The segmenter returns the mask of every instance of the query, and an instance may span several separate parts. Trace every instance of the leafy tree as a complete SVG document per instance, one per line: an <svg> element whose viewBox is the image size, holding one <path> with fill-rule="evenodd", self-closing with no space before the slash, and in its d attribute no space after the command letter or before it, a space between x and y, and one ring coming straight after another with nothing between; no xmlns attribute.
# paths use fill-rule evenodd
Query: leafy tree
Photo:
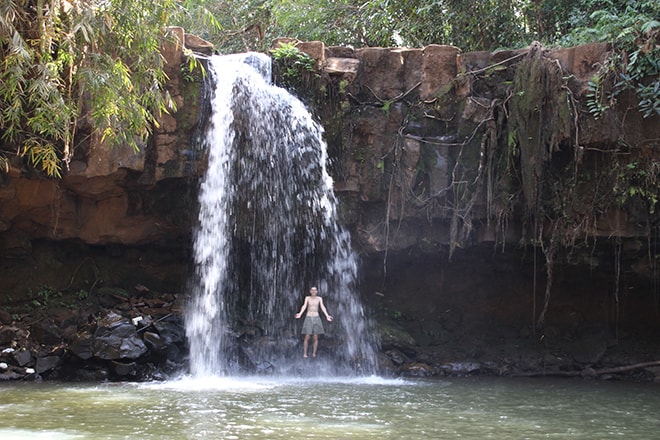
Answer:
<svg viewBox="0 0 660 440"><path fill-rule="evenodd" d="M252 51L265 51L269 46L274 34L270 32L272 28L271 11L268 0L186 0L175 16L172 17L172 23L183 27L187 32L198 36L212 43L221 53L228 53Z"/></svg>
<svg viewBox="0 0 660 440"><path fill-rule="evenodd" d="M355 0L271 0L273 20L285 35L305 40L318 39L330 44L343 44L357 47L368 46L389 46L398 45L416 47L432 44L450 44L458 46L465 50L493 50L498 48L525 45L527 33L524 13L530 1L512 0Z"/></svg>
<svg viewBox="0 0 660 440"><path fill-rule="evenodd" d="M159 49L167 34L168 19L177 7L176 0L155 0L151 2L136 0L77 0L66 2L59 0L4 0L0 5L0 114L0 151L6 167L7 155L17 154L27 158L29 163L40 168L52 176L60 176L62 163L68 163L78 142L74 137L80 127L90 121L92 130L98 130L109 145L128 145L138 150L149 135L158 114L175 106L161 87L166 79Z"/></svg>
<svg viewBox="0 0 660 440"><path fill-rule="evenodd" d="M149 135L159 113L175 109L162 86L166 80L160 49L170 25L181 25L189 32L211 41L222 52L265 51L275 37L285 36L308 40L320 40L330 45L419 47L430 44L451 44L468 51L527 46L533 39L548 45L570 45L597 40L614 42L620 51L622 69L614 60L608 67L616 71L618 89L634 88L640 98L640 107L646 116L657 113L660 106L660 84L642 79L658 72L658 51L657 44L660 10L657 0L355 0L120 0L2 0L0 6L0 164L6 165L8 156L17 154L52 176L58 176L86 135L96 130L109 145L128 145L138 150ZM600 79L604 81L608 73L604 70Z"/></svg>
<svg viewBox="0 0 660 440"><path fill-rule="evenodd" d="M614 52L604 64L589 84L590 90L587 104L593 116L598 117L612 106L621 92L625 90L632 90L638 95L639 109L645 118L655 114L660 116L660 47L658 41L660 34L660 4L656 1L609 1L600 3L603 8L595 10L589 17L590 21L583 26L576 28L561 40L567 45L579 44L594 41L604 41L612 44Z"/></svg>
<svg viewBox="0 0 660 440"><path fill-rule="evenodd" d="M309 40L320 40L331 45L338 44L366 46L365 33L370 24L368 15L363 13L364 2L348 0L272 0L267 3L271 10L274 27L273 31L285 36Z"/></svg>
<svg viewBox="0 0 660 440"><path fill-rule="evenodd" d="M644 34L657 27L660 20L660 3L654 0L637 1L633 0L610 0L606 1L582 0L580 8L576 7L571 11L569 20L572 24L571 29L561 34L557 41L566 46L586 43L596 41L606 41L621 44L630 44L640 39L645 39Z"/></svg>
<svg viewBox="0 0 660 440"><path fill-rule="evenodd" d="M446 2L449 31L447 37L451 43L465 50L494 50L500 48L520 46L526 44L520 8L521 2L513 0L470 1L466 0L447 0Z"/></svg>

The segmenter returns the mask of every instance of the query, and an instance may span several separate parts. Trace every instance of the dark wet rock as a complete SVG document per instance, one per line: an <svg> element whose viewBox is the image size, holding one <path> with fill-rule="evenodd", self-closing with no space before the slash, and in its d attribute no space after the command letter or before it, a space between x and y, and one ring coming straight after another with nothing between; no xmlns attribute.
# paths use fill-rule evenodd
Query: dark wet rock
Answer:
<svg viewBox="0 0 660 440"><path fill-rule="evenodd" d="M119 304L128 302L129 298L129 294L125 290L116 288L106 287L100 287L97 293L100 303L103 307L112 308Z"/></svg>
<svg viewBox="0 0 660 440"><path fill-rule="evenodd" d="M113 368L115 373L119 376L135 376L137 372L138 368L137 364L135 362L125 363L120 362L116 361L112 361Z"/></svg>
<svg viewBox="0 0 660 440"><path fill-rule="evenodd" d="M152 327L155 327L159 334L166 344L177 344L184 343L186 340L185 328L182 321L173 318L170 320L163 320L154 322Z"/></svg>
<svg viewBox="0 0 660 440"><path fill-rule="evenodd" d="M602 359L607 349L607 342L608 338L606 332L590 329L580 333L580 337L565 344L565 349L570 356L577 362L581 364L596 364Z"/></svg>
<svg viewBox="0 0 660 440"><path fill-rule="evenodd" d="M256 374L273 374L277 370L275 366L271 363L269 361L265 361L259 363L255 365L255 368Z"/></svg>
<svg viewBox="0 0 660 440"><path fill-rule="evenodd" d="M6 325L10 325L13 321L11 314L3 310L0 310L0 324Z"/></svg>
<svg viewBox="0 0 660 440"><path fill-rule="evenodd" d="M68 325L67 327L63 329L62 333L62 337L65 342L70 343L77 339L78 335L78 332L77 325Z"/></svg>
<svg viewBox="0 0 660 440"><path fill-rule="evenodd" d="M9 345L15 338L16 340L16 329L9 327L3 326L0 330L0 345Z"/></svg>
<svg viewBox="0 0 660 440"><path fill-rule="evenodd" d="M645 369L648 372L653 376L653 381L657 383L660 382L660 367L649 367Z"/></svg>
<svg viewBox="0 0 660 440"><path fill-rule="evenodd" d="M99 320L97 324L99 328L102 327L107 329L111 329L124 324L128 322L127 318L111 310L101 319Z"/></svg>
<svg viewBox="0 0 660 440"><path fill-rule="evenodd" d="M162 337L158 333L146 331L143 335L143 339L145 343L149 349L156 352L161 353L167 350L168 345Z"/></svg>
<svg viewBox="0 0 660 440"><path fill-rule="evenodd" d="M137 359L146 353L148 349L138 334L132 323L127 319L122 318L108 317L111 318L100 323L94 335L93 345L94 356L103 359L111 360L122 359Z"/></svg>
<svg viewBox="0 0 660 440"><path fill-rule="evenodd" d="M15 371L8 371L4 372L0 371L0 381L13 381L22 379L25 375Z"/></svg>
<svg viewBox="0 0 660 440"><path fill-rule="evenodd" d="M93 342L93 338L91 334L87 332L82 332L69 346L69 350L80 359L85 360L90 359L94 355Z"/></svg>
<svg viewBox="0 0 660 440"><path fill-rule="evenodd" d="M60 343L62 340L62 332L59 326L55 324L52 320L42 320L32 325L30 329L31 333L35 340L41 344L50 345L54 345Z"/></svg>
<svg viewBox="0 0 660 440"><path fill-rule="evenodd" d="M0 351L0 361L5 362L9 362L9 361L13 356L16 350L12 347L8 347Z"/></svg>
<svg viewBox="0 0 660 440"><path fill-rule="evenodd" d="M32 355L30 351L26 349L19 349L21 350L17 350L14 354L14 358L19 367L20 366L23 367L30 364L32 361Z"/></svg>
<svg viewBox="0 0 660 440"><path fill-rule="evenodd" d="M440 366L440 369L445 372L452 375L464 375L471 374L479 372L481 368L481 364L473 362L452 362Z"/></svg>
<svg viewBox="0 0 660 440"><path fill-rule="evenodd" d="M116 309L110 310L82 307L74 313L68 310L55 311L50 319L27 319L19 323L22 327L3 327L6 345L14 345L0 350L0 362L7 367L0 370L6 380L36 380L41 378L69 380L119 380L127 378L134 380L151 380L155 377L167 377L186 369L187 351L184 323L180 316L169 313L160 313L163 318L156 320L134 308L125 314ZM156 309L159 305L169 308L169 302L159 299L135 298L119 303L127 305L131 301L137 305L144 304ZM35 333L39 340L28 329L38 329ZM41 343L41 339L50 340L50 344ZM143 294L154 295L158 293L149 291Z"/></svg>
<svg viewBox="0 0 660 440"><path fill-rule="evenodd" d="M167 360L182 365L186 358L186 355L178 345L170 345L167 347L166 358Z"/></svg>
<svg viewBox="0 0 660 440"><path fill-rule="evenodd" d="M57 366L61 364L62 360L59 356L44 356L46 357L41 357L37 359L35 367L36 373L39 374L55 369Z"/></svg>
<svg viewBox="0 0 660 440"><path fill-rule="evenodd" d="M396 349L392 349L385 351L386 356L388 357L393 364L400 366L402 365L410 362L410 359L404 354L398 350Z"/></svg>
<svg viewBox="0 0 660 440"><path fill-rule="evenodd" d="M132 322L136 325L139 330L145 329L152 325L154 321L152 317L148 315L144 315L146 316L139 316L132 319Z"/></svg>
<svg viewBox="0 0 660 440"><path fill-rule="evenodd" d="M115 306L114 309L125 312L131 311L133 308L133 306L129 303L120 303Z"/></svg>
<svg viewBox="0 0 660 440"><path fill-rule="evenodd" d="M69 379L83 381L95 382L100 381L105 381L112 377L108 368L88 367L90 368L80 368L70 372L69 375Z"/></svg>
<svg viewBox="0 0 660 440"><path fill-rule="evenodd" d="M401 375L411 377L428 377L436 375L437 373L432 367L427 364L421 363L411 363L402 366L399 371Z"/></svg>
<svg viewBox="0 0 660 440"><path fill-rule="evenodd" d="M411 335L400 327L386 323L381 325L380 332L381 345L384 350L392 349L396 349L409 356L415 356L417 352L417 343Z"/></svg>

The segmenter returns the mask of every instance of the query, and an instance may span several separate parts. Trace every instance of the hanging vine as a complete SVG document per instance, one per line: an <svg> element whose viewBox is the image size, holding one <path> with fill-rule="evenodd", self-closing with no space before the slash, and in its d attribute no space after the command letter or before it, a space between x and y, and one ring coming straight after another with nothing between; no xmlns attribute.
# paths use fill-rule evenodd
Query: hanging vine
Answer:
<svg viewBox="0 0 660 440"><path fill-rule="evenodd" d="M521 219L521 246L534 251L533 331L545 327L552 299L556 265L571 257L576 248L594 249L603 219L619 210L645 213L650 232L659 221L657 206L660 196L660 161L653 148L631 146L623 140L596 145L587 143L594 123L585 96L585 84L563 69L559 62L537 43L527 50L490 65L460 74L431 100L421 101L416 90L418 85L390 100L381 99L368 87L348 89L346 95L357 108L371 107L383 110L385 118L400 117L401 126L386 153L378 159L385 206L384 238L385 242L384 272L391 240L396 231L391 222L396 221L400 227L405 216L425 215L429 221L442 221L448 228L447 247L449 260L460 249L476 239L475 232L485 228L494 233L494 245L504 248L511 219ZM544 268L545 285L538 311L536 305L537 250ZM417 152L407 157L407 142L416 143ZM652 254L649 258L650 268L658 265ZM439 157L444 161L439 176L437 170ZM616 273L620 273L620 259L616 259ZM408 163L415 156L418 164Z"/></svg>

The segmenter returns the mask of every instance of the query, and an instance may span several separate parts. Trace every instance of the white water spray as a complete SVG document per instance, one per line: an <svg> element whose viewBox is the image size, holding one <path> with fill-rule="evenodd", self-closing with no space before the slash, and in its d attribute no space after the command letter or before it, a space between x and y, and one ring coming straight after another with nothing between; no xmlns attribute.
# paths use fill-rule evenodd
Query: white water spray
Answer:
<svg viewBox="0 0 660 440"><path fill-rule="evenodd" d="M300 325L293 317L311 286L317 286L330 313L336 317L334 323L325 323L327 337L321 338L319 359L314 360L313 370L327 374L374 373L376 339L369 331L368 321L356 292L357 261L352 251L348 232L337 223L337 204L332 188L333 182L326 169L327 153L320 126L314 122L300 101L282 89L270 84L270 58L264 55L242 54L209 59L209 68L213 90L211 113L204 141L208 156L208 171L201 184L199 195L199 220L194 243L195 276L192 299L186 311L186 327L190 348L190 369L194 377L236 374L243 371L288 374L304 372L310 365L302 361Z"/></svg>

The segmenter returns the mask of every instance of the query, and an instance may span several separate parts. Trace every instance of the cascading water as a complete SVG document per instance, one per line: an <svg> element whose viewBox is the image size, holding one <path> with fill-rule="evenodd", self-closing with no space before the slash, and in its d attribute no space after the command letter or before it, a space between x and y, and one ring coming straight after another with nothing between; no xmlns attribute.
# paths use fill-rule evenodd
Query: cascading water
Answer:
<svg viewBox="0 0 660 440"><path fill-rule="evenodd" d="M348 232L337 224L337 204L326 168L327 153L320 126L314 122L302 103L284 90L270 84L270 57L252 53L209 58L209 68L212 85L211 112L204 142L208 155L208 171L201 184L199 195L199 220L194 243L195 276L192 299L186 310L186 327L190 348L190 373L196 377L237 374L244 371L298 375L307 371L337 375L375 372L375 341L356 291L357 260L352 251ZM329 312L335 319L332 323L324 322L326 336L321 338L318 359L303 361L300 332L302 321L294 318L311 286L317 286Z"/></svg>

